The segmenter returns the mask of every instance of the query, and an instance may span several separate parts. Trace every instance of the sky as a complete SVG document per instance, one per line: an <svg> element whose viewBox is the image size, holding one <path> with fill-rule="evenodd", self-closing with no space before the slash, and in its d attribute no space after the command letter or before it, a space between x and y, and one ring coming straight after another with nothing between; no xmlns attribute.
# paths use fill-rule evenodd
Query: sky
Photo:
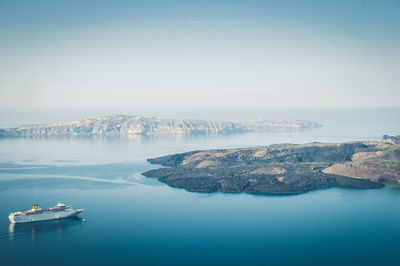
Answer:
<svg viewBox="0 0 400 266"><path fill-rule="evenodd" d="M174 0L110 1L90 0L46 1L0 0L0 108L29 109L95 108L110 109L121 108L150 109L206 109L213 108L228 109L394 107L400 107L400 1L382 0L333 0L329 1L295 0L268 1L244 0L180 1Z"/></svg>

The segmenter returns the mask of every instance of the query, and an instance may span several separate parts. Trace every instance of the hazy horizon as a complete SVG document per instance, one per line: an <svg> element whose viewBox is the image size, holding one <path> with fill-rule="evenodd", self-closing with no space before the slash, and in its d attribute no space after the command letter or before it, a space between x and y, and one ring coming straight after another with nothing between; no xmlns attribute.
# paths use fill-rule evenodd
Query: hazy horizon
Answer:
<svg viewBox="0 0 400 266"><path fill-rule="evenodd" d="M14 127L31 124L43 124L64 122L87 118L92 118L115 114L126 115L140 115L148 118L155 117L165 119L186 119L209 120L221 120L237 122L263 119L268 120L291 119L302 119L320 123L324 126L331 126L336 124L342 131L345 124L351 129L359 123L368 123L365 121L370 121L375 126L379 124L383 134L390 134L395 135L399 134L398 127L400 120L400 108L395 108L390 107L386 108L275 108L263 109L257 108L249 109L211 109L175 109L171 108L165 109L126 108L122 109L96 109L92 108L82 109L30 109L26 110L22 109L8 109L0 108L0 128L5 128Z"/></svg>
<svg viewBox="0 0 400 266"><path fill-rule="evenodd" d="M86 109L90 110L143 109L171 110L188 109L206 110L210 108L230 109L303 108L399 107L400 94L400 30L399 1L209 1L64 1L3 1L0 5L0 106L4 109Z"/></svg>

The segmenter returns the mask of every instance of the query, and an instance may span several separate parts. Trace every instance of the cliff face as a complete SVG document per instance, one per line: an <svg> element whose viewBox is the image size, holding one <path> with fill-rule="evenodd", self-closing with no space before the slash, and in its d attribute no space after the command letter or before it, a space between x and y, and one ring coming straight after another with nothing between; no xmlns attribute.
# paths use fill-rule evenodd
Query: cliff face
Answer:
<svg viewBox="0 0 400 266"><path fill-rule="evenodd" d="M155 177L169 185L183 188L189 191L267 193L300 193L315 189L335 186L361 188L379 188L384 186L380 181L400 181L400 145L393 145L380 142L351 142L349 143L335 143L331 144L315 143L300 145L285 144L243 149L197 151L161 157L147 160L153 164L160 164L172 168L161 168L149 171L143 174L148 177Z"/></svg>
<svg viewBox="0 0 400 266"><path fill-rule="evenodd" d="M0 135L5 136L111 136L134 135L153 135L160 134L179 135L202 134L227 134L247 132L286 131L291 131L302 130L308 128L320 127L320 124L314 122L303 120L287 120L269 121L263 120L237 123L226 121L193 120L183 119L170 119L148 118L139 116L111 115L109 116L100 117L89 119L83 119L75 121L54 124L38 125L26 125L15 128L4 129L0 129Z"/></svg>

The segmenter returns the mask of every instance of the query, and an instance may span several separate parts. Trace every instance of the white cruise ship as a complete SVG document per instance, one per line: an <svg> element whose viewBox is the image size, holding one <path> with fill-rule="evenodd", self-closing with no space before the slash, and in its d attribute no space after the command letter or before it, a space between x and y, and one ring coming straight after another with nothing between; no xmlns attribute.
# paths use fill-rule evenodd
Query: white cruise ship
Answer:
<svg viewBox="0 0 400 266"><path fill-rule="evenodd" d="M70 206L66 206L66 205L62 203L58 203L55 207L41 209L37 204L33 205L32 209L25 211L20 211L9 214L9 220L13 223L21 223L41 221L47 220L60 219L75 216L80 213L84 211L84 209L74 209Z"/></svg>

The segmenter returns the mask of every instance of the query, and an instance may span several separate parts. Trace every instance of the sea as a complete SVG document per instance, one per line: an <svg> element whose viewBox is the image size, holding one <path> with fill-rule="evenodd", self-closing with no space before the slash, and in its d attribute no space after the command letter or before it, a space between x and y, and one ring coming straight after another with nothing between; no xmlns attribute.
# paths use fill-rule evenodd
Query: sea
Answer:
<svg viewBox="0 0 400 266"><path fill-rule="evenodd" d="M168 186L154 178L145 178L141 173L159 166L147 163L148 158L194 150L261 146L277 143L338 142L359 140L380 141L383 134L400 135L400 108L356 108L358 109L272 110L186 112L182 117L191 118L236 120L293 118L306 119L321 123L323 127L295 132L248 133L223 136L161 136L155 137L137 136L113 138L0 138L0 265L378 265L400 265L399 247L400 235L400 186L388 185L382 189L328 188L295 195L254 195L242 193L195 193ZM76 208L85 208L84 212L77 218L22 224L11 224L8 219L9 213L32 208L33 203L43 207L55 206L59 201ZM45 123L75 119L94 114L82 112L27 112L11 110L0 110L0 127L8 127L31 123Z"/></svg>

